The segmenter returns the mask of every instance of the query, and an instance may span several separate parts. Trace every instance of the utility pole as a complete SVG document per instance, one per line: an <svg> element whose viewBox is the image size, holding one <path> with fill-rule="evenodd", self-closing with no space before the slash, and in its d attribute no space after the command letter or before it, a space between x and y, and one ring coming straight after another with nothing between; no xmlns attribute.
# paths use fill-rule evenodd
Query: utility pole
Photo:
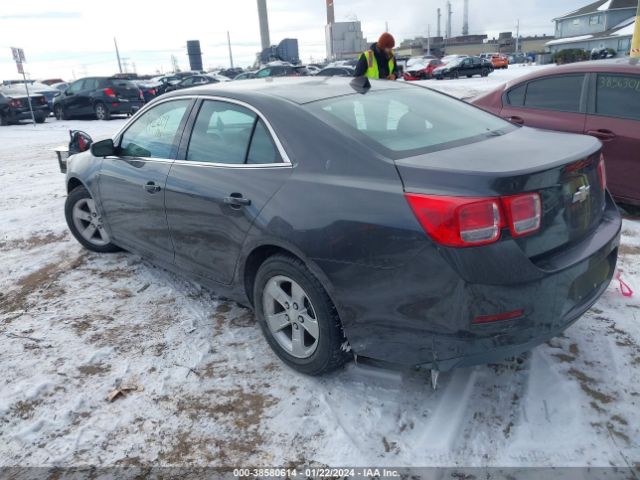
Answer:
<svg viewBox="0 0 640 480"><path fill-rule="evenodd" d="M227 33L228 45L230 64L230 68L233 69L234 67L232 52L231 45L230 37L230 33L228 30Z"/></svg>
<svg viewBox="0 0 640 480"><path fill-rule="evenodd" d="M469 0L464 0L464 11L463 24L462 35L465 35L463 36L469 35Z"/></svg>
<svg viewBox="0 0 640 480"><path fill-rule="evenodd" d="M635 29L632 38L630 54L631 58L640 58L640 4L639 2L635 22Z"/></svg>
<svg viewBox="0 0 640 480"><path fill-rule="evenodd" d="M441 37L441 10L439 7L437 10L437 37Z"/></svg>
<svg viewBox="0 0 640 480"><path fill-rule="evenodd" d="M452 6L451 1L447 1L447 16L446 35L447 39L451 38L452 32Z"/></svg>
<svg viewBox="0 0 640 480"><path fill-rule="evenodd" d="M114 36L114 42L116 53L118 64L120 74L121 73L123 73L122 65L118 47L116 38Z"/></svg>
<svg viewBox="0 0 640 480"><path fill-rule="evenodd" d="M520 28L520 21L518 18L517 22L516 31L516 39L515 50L517 54L519 51L519 36L520 36L519 32Z"/></svg>
<svg viewBox="0 0 640 480"><path fill-rule="evenodd" d="M430 31L430 26L428 23L427 30L427 55L431 55L431 44L430 40L431 36Z"/></svg>

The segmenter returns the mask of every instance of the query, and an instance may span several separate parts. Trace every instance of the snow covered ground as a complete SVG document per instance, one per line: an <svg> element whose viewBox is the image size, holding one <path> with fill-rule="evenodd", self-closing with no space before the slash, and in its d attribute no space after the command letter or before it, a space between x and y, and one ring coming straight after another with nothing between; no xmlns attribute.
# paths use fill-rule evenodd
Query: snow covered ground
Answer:
<svg viewBox="0 0 640 480"><path fill-rule="evenodd" d="M623 278L637 294L625 299L613 283L595 307L564 334L515 361L442 373L438 391L430 389L427 372L394 373L350 364L344 371L322 378L307 378L284 367L266 345L250 311L130 254L97 255L83 250L67 231L63 214L65 187L51 148L66 142L68 128L84 129L96 138L108 136L125 121L48 121L45 125L0 127L0 404L0 466L141 465L146 464L232 466L244 465L519 466L611 466L640 468L640 220L625 219L620 261ZM476 94L532 67L515 67L483 79L425 83L458 95ZM108 403L106 396L117 386L134 388L125 396Z"/></svg>

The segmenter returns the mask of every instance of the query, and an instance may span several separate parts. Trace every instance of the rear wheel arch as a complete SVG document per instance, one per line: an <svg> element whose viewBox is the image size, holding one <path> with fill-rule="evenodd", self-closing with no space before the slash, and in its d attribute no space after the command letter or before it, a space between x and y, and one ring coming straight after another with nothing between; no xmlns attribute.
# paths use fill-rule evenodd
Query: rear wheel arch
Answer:
<svg viewBox="0 0 640 480"><path fill-rule="evenodd" d="M269 258L275 255L286 255L301 262L316 278L320 283L329 297L340 316L340 307L335 301L332 292L331 283L322 270L313 262L307 259L301 253L296 253L296 249L274 243L258 245L247 255L241 271L245 293L251 305L253 306L253 291L255 279L260 266Z"/></svg>

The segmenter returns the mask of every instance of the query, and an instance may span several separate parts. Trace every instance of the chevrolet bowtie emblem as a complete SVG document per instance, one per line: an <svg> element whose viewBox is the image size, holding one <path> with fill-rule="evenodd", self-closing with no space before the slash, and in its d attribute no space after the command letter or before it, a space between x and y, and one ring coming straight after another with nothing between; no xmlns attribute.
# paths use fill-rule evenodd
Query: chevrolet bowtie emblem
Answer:
<svg viewBox="0 0 640 480"><path fill-rule="evenodd" d="M571 201L575 204L576 203L580 203L586 201L589 195L590 191L590 186L588 185L584 185L579 188L573 196L573 200Z"/></svg>

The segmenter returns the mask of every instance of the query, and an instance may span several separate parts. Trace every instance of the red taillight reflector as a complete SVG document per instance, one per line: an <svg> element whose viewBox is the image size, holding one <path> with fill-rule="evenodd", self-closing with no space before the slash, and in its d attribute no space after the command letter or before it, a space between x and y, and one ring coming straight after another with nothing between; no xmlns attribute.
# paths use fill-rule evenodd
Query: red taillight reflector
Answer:
<svg viewBox="0 0 640 480"><path fill-rule="evenodd" d="M507 197L503 197L502 201L512 236L515 238L537 231L541 225L541 200L539 194L535 193L530 193L526 194Z"/></svg>
<svg viewBox="0 0 640 480"><path fill-rule="evenodd" d="M110 97L116 97L116 94L113 89L109 88L105 88L103 91L105 95L109 96Z"/></svg>
<svg viewBox="0 0 640 480"><path fill-rule="evenodd" d="M498 198L455 197L423 195L406 193L406 198L418 220L426 232L437 242L443 245L453 247L462 247L477 246L492 243L498 241L503 222Z"/></svg>
<svg viewBox="0 0 640 480"><path fill-rule="evenodd" d="M521 309L513 311L500 314L480 316L475 318L472 323L477 324L483 324L501 321L515 319L523 316L525 311Z"/></svg>
<svg viewBox="0 0 640 480"><path fill-rule="evenodd" d="M598 173L600 184L601 190L605 190L607 186L606 169L604 157L601 153L598 168Z"/></svg>

